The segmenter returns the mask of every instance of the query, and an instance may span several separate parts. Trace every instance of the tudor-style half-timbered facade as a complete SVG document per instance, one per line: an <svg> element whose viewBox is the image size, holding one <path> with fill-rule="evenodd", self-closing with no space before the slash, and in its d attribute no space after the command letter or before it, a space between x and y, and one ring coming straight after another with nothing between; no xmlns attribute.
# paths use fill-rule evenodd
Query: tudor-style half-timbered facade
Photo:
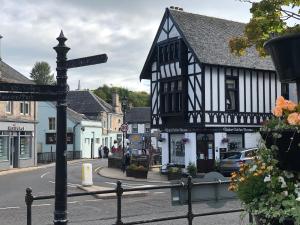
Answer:
<svg viewBox="0 0 300 225"><path fill-rule="evenodd" d="M237 57L230 53L228 43L231 38L242 34L245 25L241 23L210 17L189 13L179 10L166 9L161 23L140 76L141 79L151 79L151 122L152 128L160 128L162 139L162 164L170 163L170 162L187 166L189 162L197 164L198 171L206 172L211 170L215 161L222 157L222 153L227 151L257 146L260 137L257 130L262 122L271 116L271 111L275 104L277 96L281 95L281 84L274 70L273 64L269 58L260 58L254 49L249 49L243 57ZM285 90L292 92L286 86Z"/></svg>

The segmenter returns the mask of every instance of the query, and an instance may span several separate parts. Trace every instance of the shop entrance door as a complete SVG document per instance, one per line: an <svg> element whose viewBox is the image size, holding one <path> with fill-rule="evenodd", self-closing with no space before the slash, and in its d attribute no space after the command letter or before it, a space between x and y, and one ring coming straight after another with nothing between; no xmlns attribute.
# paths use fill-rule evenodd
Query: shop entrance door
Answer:
<svg viewBox="0 0 300 225"><path fill-rule="evenodd" d="M14 168L18 168L19 166L19 138L14 136L10 138L10 166Z"/></svg>
<svg viewBox="0 0 300 225"><path fill-rule="evenodd" d="M214 168L214 158L215 158L214 154L214 150L213 141L205 140L197 140L197 169L199 173L206 173L212 171Z"/></svg>

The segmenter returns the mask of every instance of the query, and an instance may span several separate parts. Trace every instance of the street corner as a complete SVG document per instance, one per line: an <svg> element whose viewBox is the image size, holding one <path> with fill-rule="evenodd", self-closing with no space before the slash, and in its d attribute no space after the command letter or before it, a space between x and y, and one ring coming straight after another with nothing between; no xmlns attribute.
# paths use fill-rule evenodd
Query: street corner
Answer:
<svg viewBox="0 0 300 225"><path fill-rule="evenodd" d="M94 193L90 195L93 195L95 198L100 199L116 199L117 197L116 193L116 189L107 187L99 186L94 185L90 186L77 185L77 188L84 191ZM130 191L128 192L124 191L122 195L123 198L132 197L144 197L150 192L146 191ZM106 193L110 191L112 192L108 193ZM100 193L103 192L105 193Z"/></svg>

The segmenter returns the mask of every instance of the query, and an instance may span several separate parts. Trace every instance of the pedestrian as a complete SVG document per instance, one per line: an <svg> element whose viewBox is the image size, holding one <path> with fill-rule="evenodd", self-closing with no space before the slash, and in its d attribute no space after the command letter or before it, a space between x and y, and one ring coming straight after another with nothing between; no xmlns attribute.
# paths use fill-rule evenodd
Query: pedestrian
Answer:
<svg viewBox="0 0 300 225"><path fill-rule="evenodd" d="M108 156L109 150L107 146L104 146L103 150L104 152L104 157L107 158L108 158Z"/></svg>
<svg viewBox="0 0 300 225"><path fill-rule="evenodd" d="M103 145L99 146L98 151L98 158L102 158L102 154L103 146L101 146Z"/></svg>
<svg viewBox="0 0 300 225"><path fill-rule="evenodd" d="M124 156L123 160L122 161L122 168L123 174L125 172L127 168L130 164L130 155L128 151L127 151L125 155Z"/></svg>

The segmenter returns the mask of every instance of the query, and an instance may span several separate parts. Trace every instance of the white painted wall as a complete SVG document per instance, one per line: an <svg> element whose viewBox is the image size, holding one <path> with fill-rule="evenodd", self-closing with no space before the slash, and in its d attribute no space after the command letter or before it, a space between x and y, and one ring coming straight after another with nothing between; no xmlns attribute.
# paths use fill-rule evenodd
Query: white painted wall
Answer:
<svg viewBox="0 0 300 225"><path fill-rule="evenodd" d="M248 148L257 147L260 141L261 135L260 136L259 132L255 132L257 133L247 133L243 134L246 136L244 136L245 144L244 142L245 148Z"/></svg>
<svg viewBox="0 0 300 225"><path fill-rule="evenodd" d="M165 139L161 142L159 143L161 143L162 153L162 165L164 165L168 163L169 163L169 134L167 133L161 133L161 137Z"/></svg>
<svg viewBox="0 0 300 225"><path fill-rule="evenodd" d="M187 167L190 162L195 164L196 166L197 164L196 146L196 133L185 133L185 138L188 138L189 140L185 145L185 167Z"/></svg>
<svg viewBox="0 0 300 225"><path fill-rule="evenodd" d="M225 133L216 133L214 134L214 138L215 154L215 160L219 160L220 158L220 148L227 148L227 143L222 143L222 139L227 137L227 134Z"/></svg>
<svg viewBox="0 0 300 225"><path fill-rule="evenodd" d="M145 124L138 124L138 133L141 133L139 134L144 133L145 133Z"/></svg>

